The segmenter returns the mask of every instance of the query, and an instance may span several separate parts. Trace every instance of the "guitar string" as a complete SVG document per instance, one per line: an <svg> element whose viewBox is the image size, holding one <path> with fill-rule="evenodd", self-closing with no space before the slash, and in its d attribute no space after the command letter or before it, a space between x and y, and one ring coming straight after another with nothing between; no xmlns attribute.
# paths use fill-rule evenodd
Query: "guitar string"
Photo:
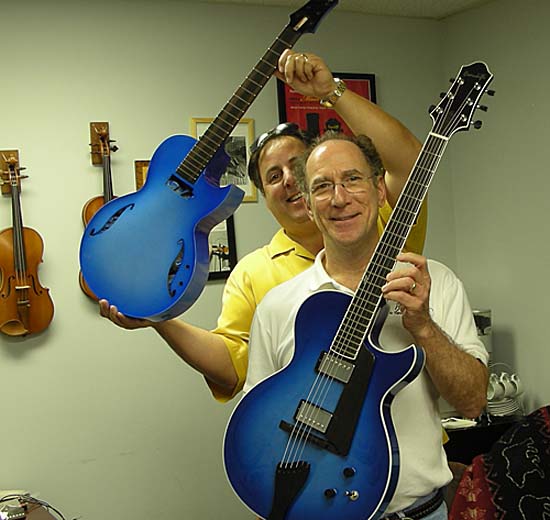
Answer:
<svg viewBox="0 0 550 520"><path fill-rule="evenodd" d="M255 65L242 83L235 91L230 99L206 131L193 146L185 158L175 169L191 182L195 182L208 163L225 141L276 70L278 60L284 51L294 45L300 36L287 26L276 38L274 42ZM244 96L245 92L251 96Z"/></svg>
<svg viewBox="0 0 550 520"><path fill-rule="evenodd" d="M357 306L350 305L350 308L346 314L349 315L344 319L341 333L336 338L334 350L342 359L350 356L341 353L347 353L350 345L358 352L368 331L368 327L365 326L365 312L357 312ZM334 378L330 378L331 373L326 379L327 383L322 392L325 398L329 391ZM359 309L364 309L364 305L372 302L365 300L361 301L361 289L356 298L359 302ZM360 334L358 339L358 329L362 330L362 334ZM416 187L412 183L413 192ZM322 402L318 405L322 408ZM364 283L362 283L360 289L363 287ZM366 278L368 281L368 271ZM360 323L360 327L356 326ZM374 315L374 312L369 313Z"/></svg>
<svg viewBox="0 0 550 520"><path fill-rule="evenodd" d="M315 386L320 381L319 387L315 393L320 393L324 394L322 401L324 401L330 389L330 387L334 378L334 370L337 370L335 362L332 366L333 368L329 367L329 370L323 370L328 375L321 377L318 376ZM299 427L294 430L300 430L300 435L301 439L299 439L301 447L301 451L302 453L305 446L303 438L309 434L313 428L311 426L307 427L310 422L315 422L318 418L320 411L315 408L308 420L305 421L306 428ZM350 340L346 340L346 336L353 336L356 332L348 326L348 329L352 330L351 335L349 330L343 332L344 339L339 341L347 344ZM348 356L340 355L341 347L334 348L334 345L330 350L336 354L336 358L340 357L341 358L350 357ZM330 360L326 357L320 368L322 369L324 365L330 365ZM341 329L336 336L336 343L338 343L338 337L342 335ZM343 324L345 330L345 324L347 323L346 318L344 318ZM315 400L310 400L308 395L308 402L315 402ZM324 383L325 388L322 387ZM349 314L349 311L345 314ZM357 352L358 348L356 348Z"/></svg>
<svg viewBox="0 0 550 520"><path fill-rule="evenodd" d="M323 380L325 381L329 381L329 385L330 385L331 379L328 378L330 377L324 377ZM310 427L306 429L310 431L311 431L312 428ZM305 429L301 432L304 433L305 433ZM317 414L318 416L318 412L314 412ZM330 348L332 349L330 350L336 350L334 349ZM304 423L307 424L308 422ZM302 428L299 429L302 430ZM345 324L345 319L344 322ZM326 364L325 362L324 364ZM337 353L337 350L336 351ZM328 392L328 389L327 390ZM308 400L309 402L309 399ZM313 421L313 418L312 419Z"/></svg>
<svg viewBox="0 0 550 520"><path fill-rule="evenodd" d="M433 160L433 165L429 168L424 167L419 164L417 165L420 172L423 170L428 171L427 175L425 172L424 176L429 178L435 171L438 165L445 147L446 147L446 141L441 144L441 149L440 153L433 153L432 162ZM413 197L412 198L412 202L409 203L415 206L414 199L420 200L420 204L417 204L419 208L429 185L429 180L424 179L422 183L418 187L413 184L412 193ZM325 395L325 399L334 378L335 377L331 377L336 373L334 372L330 373L331 369L329 368L327 375L322 378L317 377L315 385L320 378L321 384L329 382L326 386L324 393ZM307 423L313 421L319 416L320 410L314 411L316 417L310 416L310 420L306 422L306 428L304 428L300 435L302 438L309 435L313 428L310 425L308 428ZM305 442L307 441L307 437L306 439L301 441L300 443L302 447L300 451L300 458L302 454L305 447ZM363 340L360 343L358 348L360 348L363 343L369 328L366 328L363 336ZM329 364L330 366L330 361L328 357L322 361L321 366ZM350 327L351 333L348 330L347 335L354 335L355 331L354 332L355 327ZM428 150L429 146L430 148L429 137L427 143L427 149L425 150L428 154L432 153ZM382 268L383 270L386 266L375 265L375 275L376 273L376 269ZM404 207L405 210L412 214L416 213L409 208ZM364 316L359 315L359 320L360 322L364 321ZM404 225L404 224L397 219L397 225ZM437 125L438 124L434 125L434 130L437 130ZM390 257L386 255L382 254L382 255L389 259ZM318 409L322 408L322 404L321 402ZM348 356L341 355L341 358L344 358ZM295 428L295 432L297 429L302 430L302 428ZM338 332L335 339L338 340ZM400 207L398 203L395 207ZM332 367L336 366L333 362ZM331 351L334 349L331 345ZM390 246L395 249L394 245ZM408 204L405 202L405 207ZM337 368L332 369L337 371ZM437 148L437 141L435 145ZM421 159L425 159L422 156ZM413 176L411 173L411 179ZM408 225L405 223L405 227ZM404 238L406 240L406 234ZM346 321L344 317L344 323ZM410 229L410 223L409 226L409 231ZM415 211L418 213L418 210ZM369 303L371 302L367 302L367 304ZM377 288L380 289L380 287ZM311 390L310 393L311 396ZM309 403L309 397L308 400ZM428 157L429 159L429 154ZM416 189L416 194L415 192ZM353 324L353 319L352 322Z"/></svg>

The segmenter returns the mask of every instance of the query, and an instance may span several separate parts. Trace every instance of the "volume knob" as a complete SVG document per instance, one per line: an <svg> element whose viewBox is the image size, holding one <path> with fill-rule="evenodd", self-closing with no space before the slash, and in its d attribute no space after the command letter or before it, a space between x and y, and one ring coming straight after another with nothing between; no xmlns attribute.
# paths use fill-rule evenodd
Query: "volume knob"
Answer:
<svg viewBox="0 0 550 520"><path fill-rule="evenodd" d="M337 490L334 488L327 488L329 489L325 489L324 494L325 497L331 499L329 498L334 498L337 494Z"/></svg>

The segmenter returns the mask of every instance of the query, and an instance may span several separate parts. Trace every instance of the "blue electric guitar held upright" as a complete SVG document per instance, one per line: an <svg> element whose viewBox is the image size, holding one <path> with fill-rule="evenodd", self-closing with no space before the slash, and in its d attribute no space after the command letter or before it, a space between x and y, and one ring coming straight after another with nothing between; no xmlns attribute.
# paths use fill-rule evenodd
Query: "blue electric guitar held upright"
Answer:
<svg viewBox="0 0 550 520"><path fill-rule="evenodd" d="M290 21L198 141L188 136L179 135L168 138L157 148L151 160L145 185L138 192L114 199L99 210L87 225L80 245L80 261L82 274L92 291L101 299L107 299L126 315L158 321L175 317L191 306L202 291L207 280L209 263L208 234L212 228L232 214L241 202L244 192L235 186L220 187L219 180L227 165L228 158L223 149L224 143L276 69L278 60L283 52L294 45L302 34L314 31L324 15L337 5L338 0L311 0L290 16Z"/></svg>
<svg viewBox="0 0 550 520"><path fill-rule="evenodd" d="M341 292L323 291L314 294L302 304L295 318L295 353L289 365L261 382L245 395L231 416L224 438L224 464L229 481L238 496L256 515L269 520L368 520L380 518L393 497L399 473L399 450L391 415L391 403L398 392L417 377L424 365L424 351L414 345L397 352L383 351L378 340L387 313L381 289L392 269L419 212L430 183L451 135L460 130L467 130L482 95L493 77L483 62L477 62L463 67L440 103L431 110L433 126L353 298Z"/></svg>

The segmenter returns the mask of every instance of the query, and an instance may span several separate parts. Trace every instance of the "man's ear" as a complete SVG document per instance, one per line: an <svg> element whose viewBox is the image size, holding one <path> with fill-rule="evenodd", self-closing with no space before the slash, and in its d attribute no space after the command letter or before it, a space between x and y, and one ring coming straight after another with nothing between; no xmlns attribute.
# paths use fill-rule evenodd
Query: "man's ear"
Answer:
<svg viewBox="0 0 550 520"><path fill-rule="evenodd" d="M304 197L309 218L313 221L314 221L314 218L313 213L311 207L310 199L308 197Z"/></svg>
<svg viewBox="0 0 550 520"><path fill-rule="evenodd" d="M382 176L377 179L378 202L380 208L382 208L384 205L386 201L387 197L386 186L384 176Z"/></svg>

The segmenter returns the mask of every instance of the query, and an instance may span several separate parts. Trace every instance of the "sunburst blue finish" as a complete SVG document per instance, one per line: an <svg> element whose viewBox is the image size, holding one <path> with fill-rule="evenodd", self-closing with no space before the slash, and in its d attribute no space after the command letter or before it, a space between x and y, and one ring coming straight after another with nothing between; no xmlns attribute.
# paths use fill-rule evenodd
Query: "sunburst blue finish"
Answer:
<svg viewBox="0 0 550 520"><path fill-rule="evenodd" d="M220 188L217 182L229 159L222 148L192 186L192 196L186 197L170 188L169 180L197 140L189 136L178 135L167 138L157 149L151 160L145 185L139 191L114 199L99 210L90 221L84 232L80 249L80 261L83 277L97 297L107 299L126 315L158 321L175 317L191 306L204 288L209 272L208 234L212 228L232 214L241 202L245 192L233 185ZM170 271L181 253L181 266L170 280Z"/></svg>
<svg viewBox="0 0 550 520"><path fill-rule="evenodd" d="M424 364L424 351L412 345L399 352L384 352L378 346L378 336L386 316L381 311L364 345L375 357L371 378L349 455L339 456L308 443L299 459L311 463L311 470L305 485L287 514L286 520L302 520L308 518L319 520L363 520L376 518L391 500L397 482L399 457L394 428L390 413L390 404L396 393L419 374ZM296 347L293 359L286 368L258 384L241 400L231 416L224 439L224 459L227 476L237 495L257 515L266 518L271 510L276 466L281 460L290 435L279 428L281 419L294 424L294 414L301 400L306 399L317 375L314 369L321 351L328 350L351 299L348 295L332 291L313 294L300 308L295 323ZM333 380L323 408L333 411L343 388L343 384ZM353 501L344 494L346 490L358 490L359 498ZM356 475L347 479L342 473L348 466L356 469ZM325 498L324 491L328 489L335 489L339 492L332 498Z"/></svg>

